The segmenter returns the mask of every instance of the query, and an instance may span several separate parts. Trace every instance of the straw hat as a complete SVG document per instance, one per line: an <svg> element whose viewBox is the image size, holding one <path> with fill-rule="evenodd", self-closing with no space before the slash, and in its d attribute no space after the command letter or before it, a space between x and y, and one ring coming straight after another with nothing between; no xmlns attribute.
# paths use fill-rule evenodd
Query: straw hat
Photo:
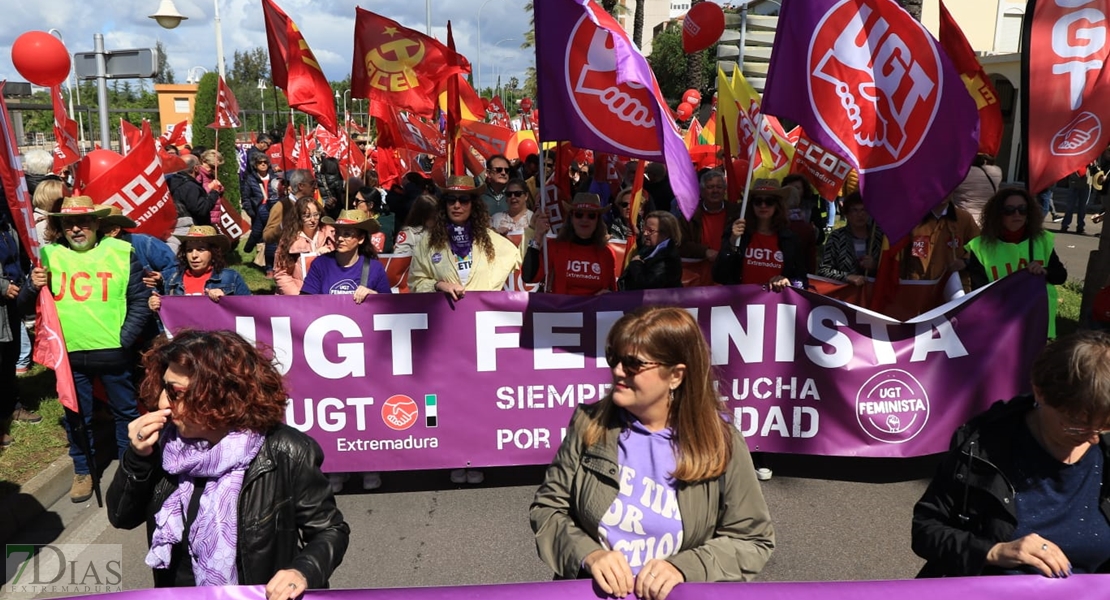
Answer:
<svg viewBox="0 0 1110 600"><path fill-rule="evenodd" d="M791 188L783 188L777 179L756 179L751 186L749 193L749 197L777 197L785 204L791 192Z"/></svg>
<svg viewBox="0 0 1110 600"><path fill-rule="evenodd" d="M49 216L58 217L85 216L92 216L98 218L102 218L108 215L110 211L109 208L96 206L91 196L74 196L64 198L59 212L55 213L48 213Z"/></svg>
<svg viewBox="0 0 1110 600"><path fill-rule="evenodd" d="M375 220L371 218L361 209L342 210L336 219L326 216L321 219L321 223L329 225L338 228L352 228L361 230L371 234L381 232L380 224Z"/></svg>
<svg viewBox="0 0 1110 600"><path fill-rule="evenodd" d="M594 212L601 213L607 209L602 205L599 195L591 193L586 193L580 192L575 195L570 203L564 202L562 203L564 214L568 215L573 212L577 211L584 212Z"/></svg>
<svg viewBox="0 0 1110 600"><path fill-rule="evenodd" d="M440 194L464 194L474 196L481 196L485 191L485 186L476 186L473 176L452 176L446 179L446 185L441 187L437 185L437 188Z"/></svg>
<svg viewBox="0 0 1110 600"><path fill-rule="evenodd" d="M224 252L228 251L230 247L230 240L224 235L220 233L212 226L201 226L195 225L190 227L187 233L183 235L176 234L173 236L183 243L190 241L207 241L216 245Z"/></svg>
<svg viewBox="0 0 1110 600"><path fill-rule="evenodd" d="M106 208L111 212L101 219L102 224L118 226L124 229L131 229L137 227L137 223L127 216L123 214L122 210L118 207L113 205L97 205L98 210Z"/></svg>

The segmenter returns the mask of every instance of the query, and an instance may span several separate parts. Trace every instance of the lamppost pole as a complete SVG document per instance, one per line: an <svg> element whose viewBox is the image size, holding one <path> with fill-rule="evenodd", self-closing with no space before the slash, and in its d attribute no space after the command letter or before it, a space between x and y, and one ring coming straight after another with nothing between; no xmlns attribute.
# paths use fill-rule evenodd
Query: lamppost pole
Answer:
<svg viewBox="0 0 1110 600"><path fill-rule="evenodd" d="M258 81L257 87L260 93L260 100L262 123L262 127L261 132L266 133L265 111L264 100L264 92L266 88L266 83L264 78L259 78Z"/></svg>
<svg viewBox="0 0 1110 600"><path fill-rule="evenodd" d="M481 15L482 11L488 4L495 0L485 0L478 10L477 17L477 29L478 33L477 37L476 64L477 68L476 91L480 95L482 90L481 81L481 50L482 40Z"/></svg>
<svg viewBox="0 0 1110 600"><path fill-rule="evenodd" d="M214 12L214 21L216 41L217 63L218 71L220 78L226 81L226 77L221 23L219 11L219 0L213 0Z"/></svg>
<svg viewBox="0 0 1110 600"><path fill-rule="evenodd" d="M69 116L72 118L75 114L73 99L75 86L74 83L76 80L75 67L71 57L71 67L70 74L73 78L67 77L66 82L69 93L68 105L69 111ZM85 136L83 120L83 115L77 115L79 120L79 138L83 149L85 141ZM64 39L61 31L55 28L51 28L48 33L56 36L64 45ZM79 85L77 85L78 103L80 103L79 94Z"/></svg>

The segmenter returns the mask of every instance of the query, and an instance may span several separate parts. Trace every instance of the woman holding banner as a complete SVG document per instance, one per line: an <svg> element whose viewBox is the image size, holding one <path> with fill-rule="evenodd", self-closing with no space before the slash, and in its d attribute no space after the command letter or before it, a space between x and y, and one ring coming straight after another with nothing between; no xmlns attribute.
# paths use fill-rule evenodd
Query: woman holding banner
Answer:
<svg viewBox="0 0 1110 600"><path fill-rule="evenodd" d="M320 223L324 212L312 196L305 196L295 201L294 210L300 227L283 229L275 259L274 278L278 294L295 295L299 294L303 285L305 276L316 257L334 251L335 247L335 232L332 226Z"/></svg>
<svg viewBox="0 0 1110 600"><path fill-rule="evenodd" d="M843 209L847 222L846 226L832 231L825 246L820 266L817 273L819 276L849 283L857 287L865 284L868 276L873 275L879 261L884 235L870 217L859 191L850 194L844 198Z"/></svg>
<svg viewBox="0 0 1110 600"><path fill-rule="evenodd" d="M1042 573L1046 577L1065 577L1074 573L1106 573L1110 567L1110 461L1110 334L1085 330L1046 345L1032 366L1032 393L998 403L957 430L931 484L915 506L912 527L912 549L927 562L919 577Z"/></svg>
<svg viewBox="0 0 1110 600"><path fill-rule="evenodd" d="M784 200L791 190L780 187L775 179L759 179L754 182L749 193L750 197L744 218L736 220L732 225L727 247L722 249L713 266L713 280L724 285L747 284L767 286L772 290L778 292L795 283L804 288L807 284L806 265L800 249L799 239L790 229ZM749 222L754 226L749 229Z"/></svg>
<svg viewBox="0 0 1110 600"><path fill-rule="evenodd" d="M643 307L620 318L608 333L606 357L612 372L613 390L598 403L578 406L556 456L533 500L529 514L540 558L562 579L592 577L603 592L622 598L633 592L639 598L664 599L679 582L749 581L759 573L774 549L774 532L746 444L737 429L722 416L726 413L714 388L708 347L696 320L686 311L675 307Z"/></svg>
<svg viewBox="0 0 1110 600"><path fill-rule="evenodd" d="M175 235L181 244L177 253L178 267L164 283L161 293L168 296L197 295L205 295L214 302L226 295L251 295L250 290L240 274L232 269L226 268L225 256L230 247L230 240L211 226L199 226L193 225L185 235ZM148 308L157 313L161 306L161 296L159 292L153 292L148 300Z"/></svg>
<svg viewBox="0 0 1110 600"><path fill-rule="evenodd" d="M1054 234L1044 230L1040 203L1026 190L1018 188L1002 188L986 202L982 212L981 235L968 242L966 247L969 252L967 268L974 290L1017 271L1024 270L1045 278L1048 296L1048 338L1056 338L1055 324L1057 303L1056 286L1067 282L1067 271L1054 250Z"/></svg>
<svg viewBox="0 0 1110 600"><path fill-rule="evenodd" d="M346 552L350 532L320 469L325 454L314 440L283 423L288 395L271 358L233 331L178 331L171 340L161 335L143 359L145 374L140 393L150 411L128 425L129 445L107 493L108 520L117 528L130 529L146 522L150 547L145 563L153 568L155 587L265 585L268 600L288 600L303 595L307 589L323 589Z"/></svg>
<svg viewBox="0 0 1110 600"><path fill-rule="evenodd" d="M601 219L601 215L605 210L598 195L587 193L578 193L571 203L563 203L563 211L569 218L569 222L564 224L554 239L547 239L548 221L543 213L537 218L534 237L530 242L523 264L522 277L528 282L548 281L547 291L558 294L581 295L598 295L616 290L616 256L607 241L607 229ZM550 275L545 277L542 252L545 244L550 264Z"/></svg>

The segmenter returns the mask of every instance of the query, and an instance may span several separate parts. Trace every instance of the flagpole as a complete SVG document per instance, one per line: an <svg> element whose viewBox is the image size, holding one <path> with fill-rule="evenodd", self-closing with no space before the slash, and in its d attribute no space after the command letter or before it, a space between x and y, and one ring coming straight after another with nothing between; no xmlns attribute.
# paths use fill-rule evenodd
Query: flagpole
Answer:
<svg viewBox="0 0 1110 600"><path fill-rule="evenodd" d="M759 138L764 124L764 116L760 111L759 119L753 135L753 141L751 150L749 152L749 162L746 177L745 177L741 208L740 212L741 218L745 217L751 183L754 172L755 157L758 147Z"/></svg>

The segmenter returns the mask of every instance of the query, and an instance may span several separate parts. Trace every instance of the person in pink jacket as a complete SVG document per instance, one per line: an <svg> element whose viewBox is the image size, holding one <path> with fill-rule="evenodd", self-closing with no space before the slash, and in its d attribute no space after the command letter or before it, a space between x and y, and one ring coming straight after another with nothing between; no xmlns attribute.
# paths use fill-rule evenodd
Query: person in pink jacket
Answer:
<svg viewBox="0 0 1110 600"><path fill-rule="evenodd" d="M320 222L323 212L318 204L310 195L296 200L295 209L300 228L288 228L283 231L275 260L274 277L278 293L284 295L299 295L305 277L315 256L332 252L335 248L334 228Z"/></svg>

